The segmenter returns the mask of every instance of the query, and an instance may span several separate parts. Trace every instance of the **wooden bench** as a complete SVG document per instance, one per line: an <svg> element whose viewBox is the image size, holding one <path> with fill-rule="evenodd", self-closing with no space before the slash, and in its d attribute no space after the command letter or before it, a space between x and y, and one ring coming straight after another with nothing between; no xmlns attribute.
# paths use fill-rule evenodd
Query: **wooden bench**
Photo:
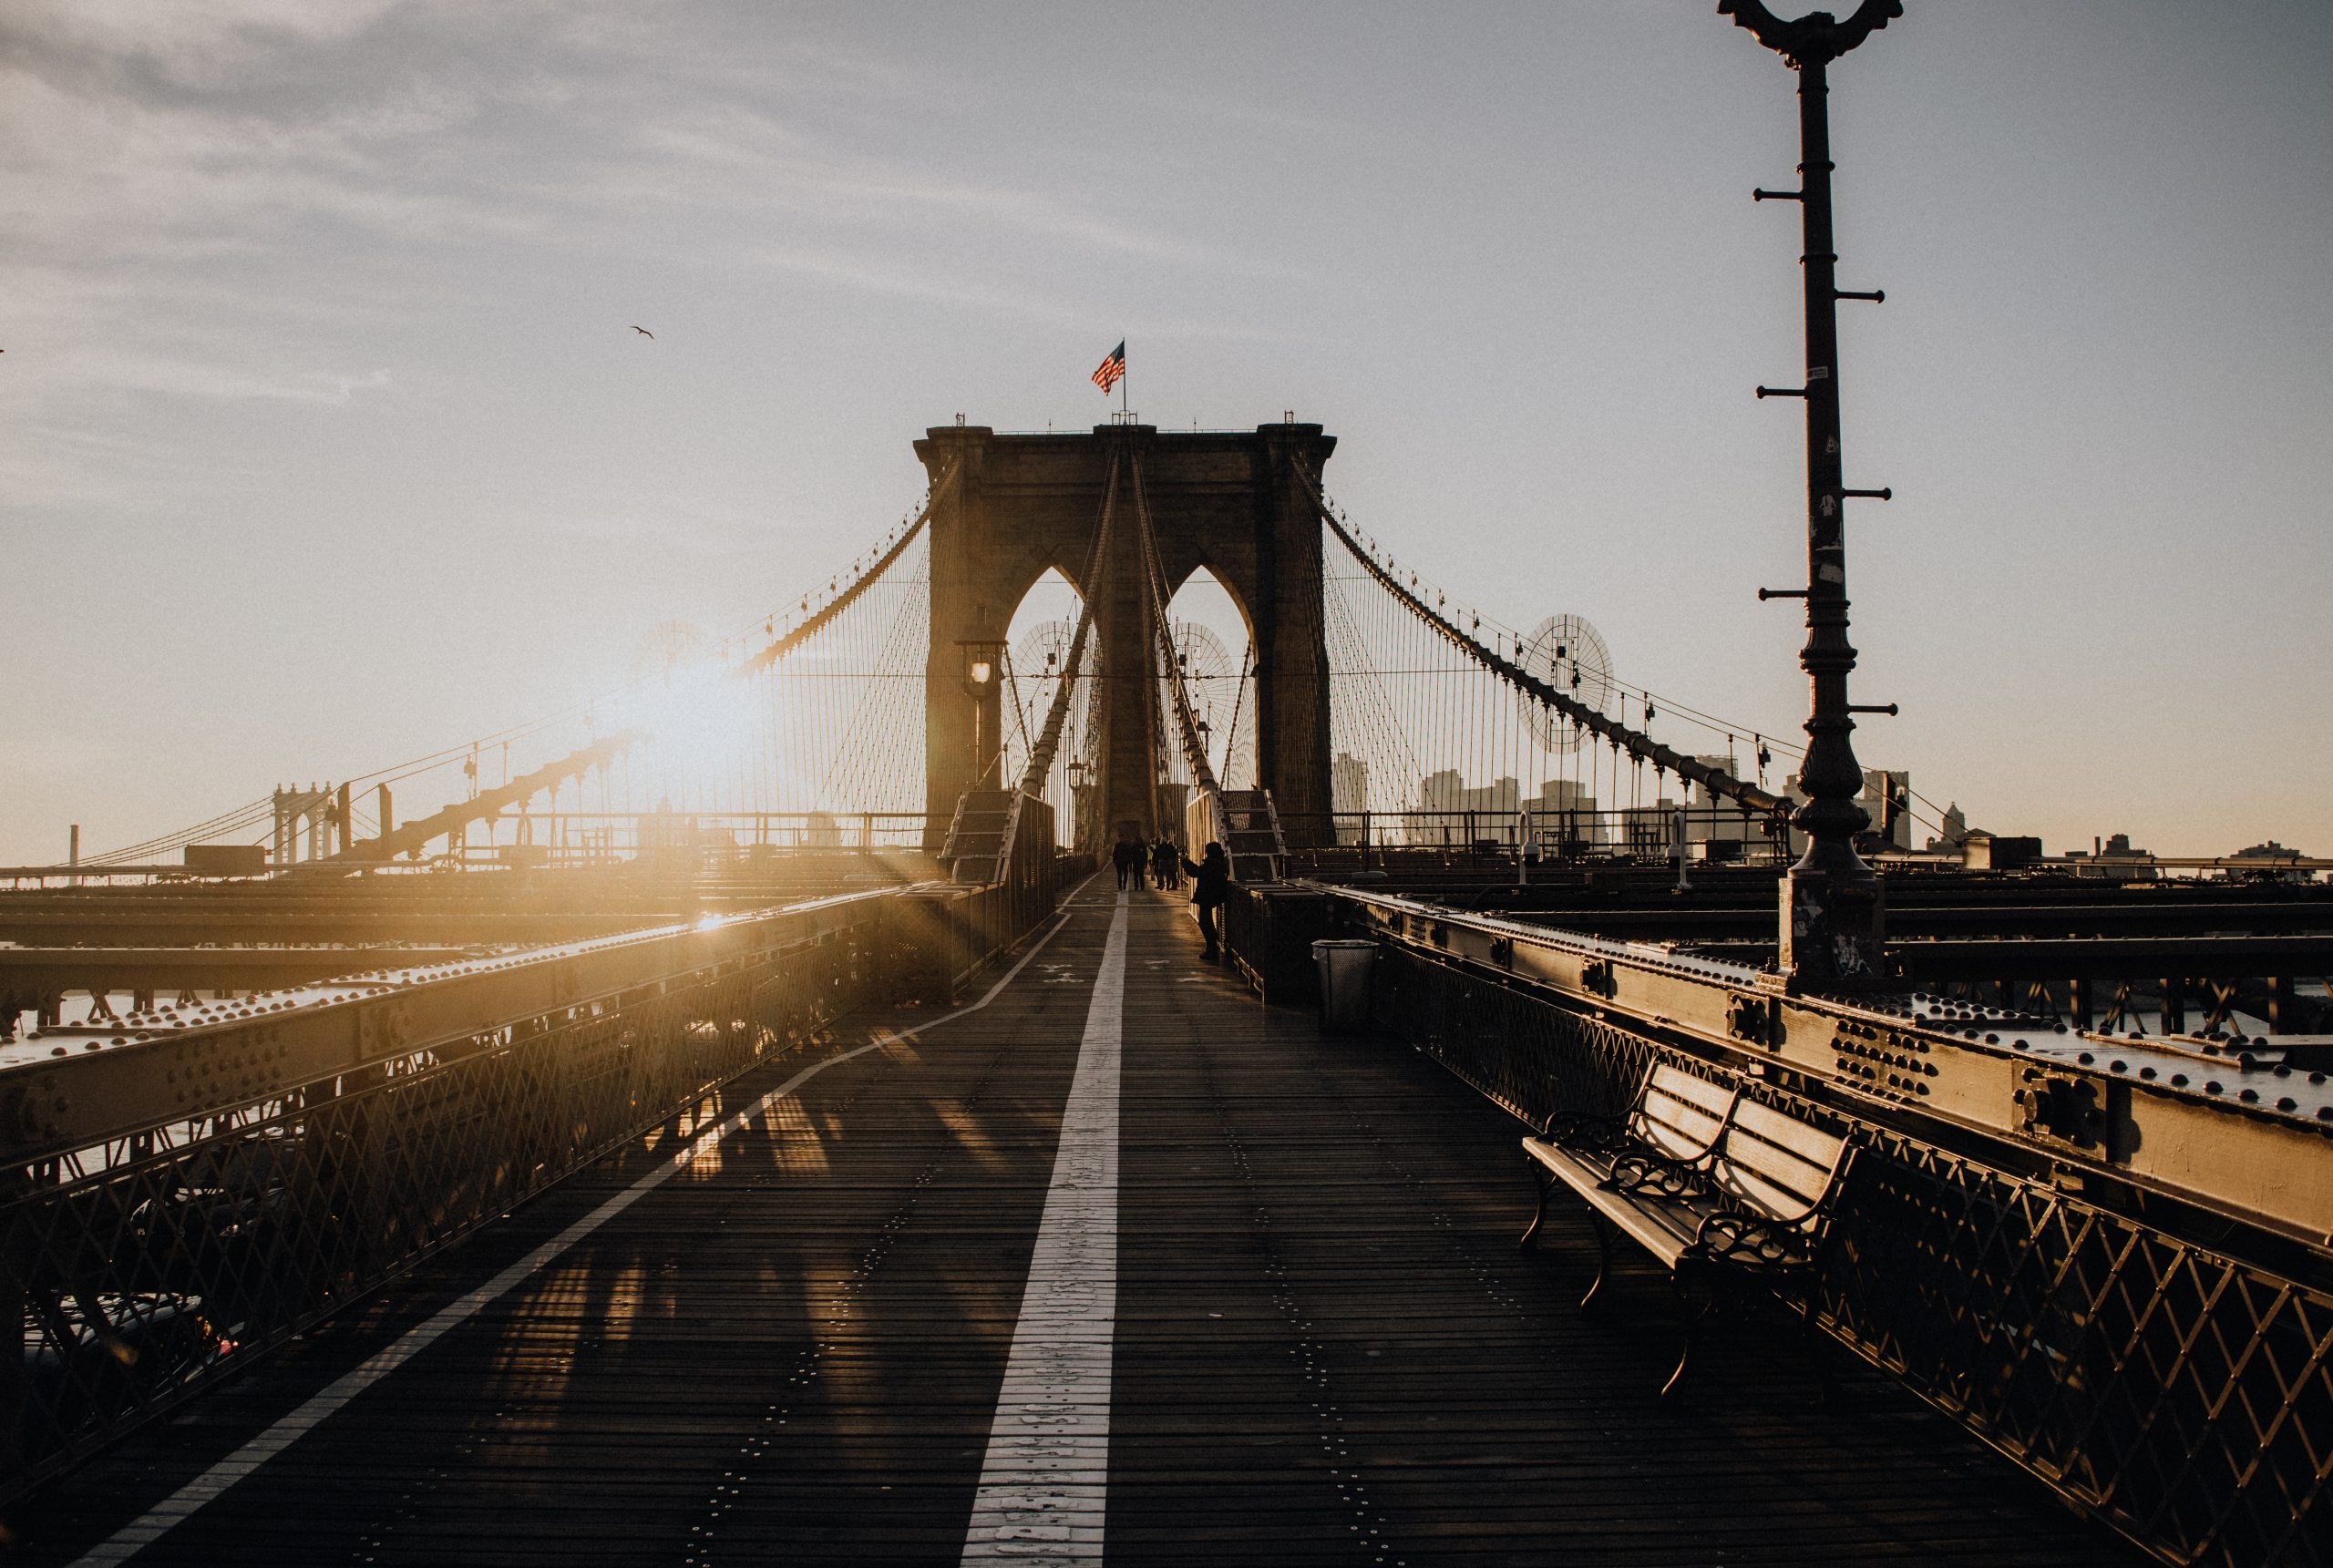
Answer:
<svg viewBox="0 0 2333 1568"><path fill-rule="evenodd" d="M1578 1194L1590 1206L1600 1245L1599 1268L1580 1306L1592 1304L1608 1274L1615 1237L1626 1235L1667 1266L1688 1311L1683 1347L1660 1395L1670 1397L1681 1382L1700 1323L1712 1311L1721 1285L1749 1281L1784 1295L1796 1286L1803 1326L1813 1333L1814 1257L1851 1153L1845 1141L1728 1087L1658 1061L1649 1071L1626 1114L1617 1118L1559 1114L1544 1135L1522 1141L1537 1189L1537 1206L1519 1245L1530 1245L1543 1225L1548 1195L1560 1184Z"/></svg>

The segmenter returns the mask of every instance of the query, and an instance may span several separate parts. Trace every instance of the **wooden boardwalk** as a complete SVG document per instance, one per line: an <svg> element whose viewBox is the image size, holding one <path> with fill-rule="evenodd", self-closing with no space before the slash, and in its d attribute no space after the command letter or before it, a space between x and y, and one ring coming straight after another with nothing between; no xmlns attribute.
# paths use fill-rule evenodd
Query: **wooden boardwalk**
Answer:
<svg viewBox="0 0 2333 1568"><path fill-rule="evenodd" d="M1558 1201L1539 1255L1514 1247L1529 1203L1514 1122L1421 1057L1388 1042L1321 1039L1308 1016L1265 1010L1222 972L1202 967L1186 914L1160 895L1135 894L1125 910L1123 1032L1116 1058L1115 1224L1047 1202L1081 1048L1095 1049L1095 987L1118 899L1089 883L1060 928L990 1004L902 1041L930 1013L858 1020L834 1050L889 1040L817 1073L683 1173L646 1193L143 1545L97 1559L166 1564L959 1563L971 1520L997 1515L992 1430L1106 1431L1089 1502L1106 1528L1001 1543L1001 1558L1156 1563L1786 1564L1890 1560L2062 1567L2133 1561L2129 1551L1887 1383L1850 1373L1826 1405L1796 1338L1762 1325L1713 1334L1686 1409L1662 1414L1650 1399L1674 1353L1676 1310L1650 1266L1620 1274L1595 1319L1574 1310L1594 1248L1583 1216ZM18 1562L68 1563L105 1546L391 1341L637 1183L657 1156L645 1149L570 1182L385 1296L57 1486L10 1520ZM1053 1378L1090 1405L1099 1365L1099 1415L1058 1416L1022 1378ZM804 1065L799 1059L732 1087L727 1109L753 1104ZM1018 1324L1013 1409L998 1410Z"/></svg>

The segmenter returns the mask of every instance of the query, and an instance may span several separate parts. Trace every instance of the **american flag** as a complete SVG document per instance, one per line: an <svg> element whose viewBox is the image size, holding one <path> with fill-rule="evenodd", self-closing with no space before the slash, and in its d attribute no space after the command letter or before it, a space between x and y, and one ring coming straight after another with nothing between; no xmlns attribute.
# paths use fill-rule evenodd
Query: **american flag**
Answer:
<svg viewBox="0 0 2333 1568"><path fill-rule="evenodd" d="M1092 375L1091 380L1106 395L1125 374L1125 344L1123 341L1110 354Z"/></svg>

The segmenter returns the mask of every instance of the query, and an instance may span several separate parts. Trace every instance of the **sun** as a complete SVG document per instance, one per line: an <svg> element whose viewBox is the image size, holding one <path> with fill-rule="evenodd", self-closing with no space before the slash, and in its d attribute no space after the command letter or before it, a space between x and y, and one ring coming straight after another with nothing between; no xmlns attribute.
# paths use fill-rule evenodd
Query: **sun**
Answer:
<svg viewBox="0 0 2333 1568"><path fill-rule="evenodd" d="M644 768L657 794L679 809L702 809L740 774L757 730L754 682L740 681L716 661L706 660L675 667L641 682L630 697L631 723L646 736L635 756L635 767Z"/></svg>

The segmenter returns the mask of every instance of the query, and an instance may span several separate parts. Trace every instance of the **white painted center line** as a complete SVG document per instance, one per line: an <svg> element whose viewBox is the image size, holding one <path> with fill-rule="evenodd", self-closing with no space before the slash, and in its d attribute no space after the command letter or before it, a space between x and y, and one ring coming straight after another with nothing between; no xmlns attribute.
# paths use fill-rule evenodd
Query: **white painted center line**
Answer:
<svg viewBox="0 0 2333 1568"><path fill-rule="evenodd" d="M965 1563L1086 1563L1103 1561L1116 1292L1120 1067L1125 1008L1128 897L1120 891L1094 989L1081 1050L1063 1115L1059 1144L961 1558Z"/></svg>

